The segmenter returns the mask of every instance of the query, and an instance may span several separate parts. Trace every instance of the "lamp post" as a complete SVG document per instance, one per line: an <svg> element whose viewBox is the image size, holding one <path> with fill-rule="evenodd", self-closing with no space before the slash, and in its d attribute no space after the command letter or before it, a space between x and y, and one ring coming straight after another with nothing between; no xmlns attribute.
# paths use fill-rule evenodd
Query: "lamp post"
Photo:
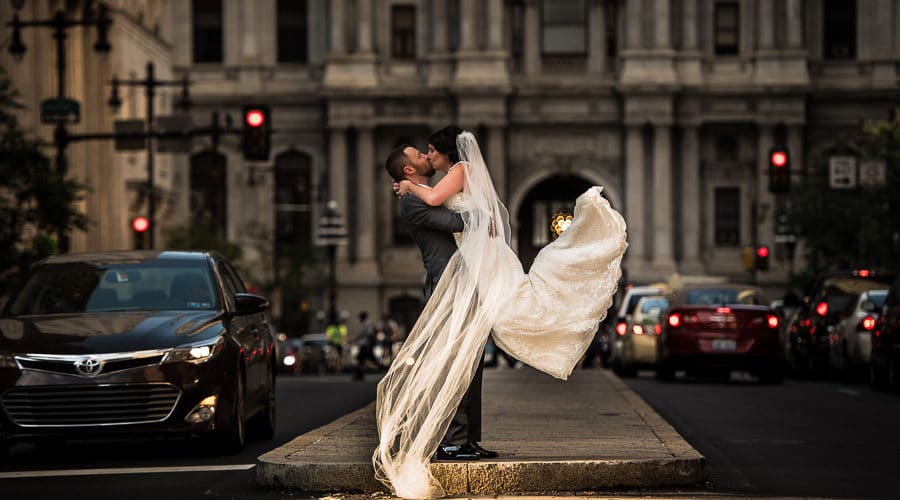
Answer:
<svg viewBox="0 0 900 500"><path fill-rule="evenodd" d="M93 46L96 53L108 53L112 49L108 39L109 28L112 23L106 6L100 2L95 16L92 1L87 1L84 6L81 19L69 19L64 10L58 10L52 18L40 20L20 20L18 12L24 4L24 0L13 0L12 4L16 12L13 16L13 20L5 25L12 27L11 41L8 47L9 53L19 61L28 49L22 41L21 30L25 28L49 28L53 30L53 38L56 44L57 99L61 100L65 99L65 88L66 58L65 43L68 29L77 26L95 26L97 30L97 39ZM67 173L65 150L68 144L67 119L56 120L53 136L56 150L55 165L58 174L64 178ZM62 228L57 233L59 251L68 252L68 236ZM43 123L53 124L53 121ZM76 110L76 124L78 114Z"/></svg>
<svg viewBox="0 0 900 500"><path fill-rule="evenodd" d="M146 145L148 177L147 182L148 209L147 214L150 223L149 232L149 249L155 248L155 211L154 188L155 139L154 126L155 115L154 100L157 87L182 87L181 97L175 106L187 113L190 107L189 87L191 83L187 75L182 80L158 80L155 76L155 66L153 62L148 62L146 66L146 75L144 79L137 79L119 80L115 75L110 82L112 86L111 93L108 103L115 113L121 106L122 102L119 96L119 86L136 87L144 87L146 97Z"/></svg>
<svg viewBox="0 0 900 500"><path fill-rule="evenodd" d="M337 201L331 200L326 203L325 214L320 218L316 234L317 245L326 247L329 261L328 298L328 324L336 324L338 320L336 301L337 294L336 267L337 247L347 243L346 227L343 218L338 211Z"/></svg>

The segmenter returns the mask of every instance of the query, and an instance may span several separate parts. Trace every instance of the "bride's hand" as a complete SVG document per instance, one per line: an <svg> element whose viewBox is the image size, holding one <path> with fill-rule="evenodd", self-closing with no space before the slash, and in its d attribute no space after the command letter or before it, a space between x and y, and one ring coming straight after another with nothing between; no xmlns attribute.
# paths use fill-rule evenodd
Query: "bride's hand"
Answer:
<svg viewBox="0 0 900 500"><path fill-rule="evenodd" d="M398 196L402 196L409 193L410 191L411 182L407 180L403 180L396 184L395 191L397 192Z"/></svg>
<svg viewBox="0 0 900 500"><path fill-rule="evenodd" d="M398 197L401 197L402 195L400 192L400 185L398 182L394 182L392 187L395 193Z"/></svg>

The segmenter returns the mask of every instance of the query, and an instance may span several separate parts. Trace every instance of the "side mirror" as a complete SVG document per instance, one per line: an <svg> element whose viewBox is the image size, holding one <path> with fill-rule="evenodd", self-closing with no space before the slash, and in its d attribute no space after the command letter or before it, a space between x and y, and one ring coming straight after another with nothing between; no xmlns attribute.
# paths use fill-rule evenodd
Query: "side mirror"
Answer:
<svg viewBox="0 0 900 500"><path fill-rule="evenodd" d="M267 299L257 295L246 293L237 293L234 297L236 307L236 311L238 315L254 314L262 312L268 309L269 303Z"/></svg>

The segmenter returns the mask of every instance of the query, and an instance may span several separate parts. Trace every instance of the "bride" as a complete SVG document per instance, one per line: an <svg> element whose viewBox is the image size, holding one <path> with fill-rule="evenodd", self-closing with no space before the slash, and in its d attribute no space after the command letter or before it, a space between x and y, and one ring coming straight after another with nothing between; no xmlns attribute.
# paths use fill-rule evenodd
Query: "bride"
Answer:
<svg viewBox="0 0 900 500"><path fill-rule="evenodd" d="M431 473L429 463L475 373L488 337L492 335L497 346L521 361L552 376L566 379L589 345L611 302L621 275L620 262L627 245L624 221L601 194L602 187L592 187L577 198L572 225L539 253L527 275L509 244L508 212L500 202L474 135L465 130L456 137L456 151L440 152L459 159L433 189L401 181L399 193L412 193L433 207L441 204L462 215L466 229L457 235L458 251L453 255L426 306L378 388L376 410L379 444L372 457L376 478L391 488L395 495L405 498L430 498L444 496L444 489Z"/></svg>

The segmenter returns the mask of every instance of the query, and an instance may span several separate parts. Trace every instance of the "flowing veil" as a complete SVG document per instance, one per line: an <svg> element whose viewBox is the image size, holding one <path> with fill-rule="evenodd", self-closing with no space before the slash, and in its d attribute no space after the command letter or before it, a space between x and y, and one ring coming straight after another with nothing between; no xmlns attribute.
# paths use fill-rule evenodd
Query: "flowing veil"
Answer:
<svg viewBox="0 0 900 500"><path fill-rule="evenodd" d="M566 378L587 347L612 300L620 275L620 261L625 249L625 223L600 194L601 188L593 188L579 198L572 227L540 253L527 276L509 244L510 231L508 212L500 202L474 136L468 130L457 137L457 147L465 174L461 211L465 224L457 252L452 256L431 297L377 390L376 414L379 442L373 456L375 477L402 498L430 498L444 496L443 488L430 472L430 459L444 436L480 362L481 354L493 328L496 343L519 359L558 378ZM578 293L574 310L564 311L566 291ZM574 239L575 228L590 240L582 245ZM558 270L569 254L573 254L572 268ZM540 262L544 253L563 262Z"/></svg>

